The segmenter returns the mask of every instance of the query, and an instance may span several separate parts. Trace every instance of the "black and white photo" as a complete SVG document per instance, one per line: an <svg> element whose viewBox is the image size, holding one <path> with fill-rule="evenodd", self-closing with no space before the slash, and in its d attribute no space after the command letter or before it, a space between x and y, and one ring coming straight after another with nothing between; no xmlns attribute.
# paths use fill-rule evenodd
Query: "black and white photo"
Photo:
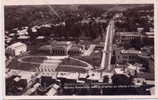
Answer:
<svg viewBox="0 0 158 100"><path fill-rule="evenodd" d="M49 4L45 5L8 5L4 6L4 21L5 31L4 35L5 39L5 93L6 96L90 96L119 96L132 96L130 95L139 96L137 95L150 96L155 95L155 77L154 40L154 4L72 4L58 5Z"/></svg>

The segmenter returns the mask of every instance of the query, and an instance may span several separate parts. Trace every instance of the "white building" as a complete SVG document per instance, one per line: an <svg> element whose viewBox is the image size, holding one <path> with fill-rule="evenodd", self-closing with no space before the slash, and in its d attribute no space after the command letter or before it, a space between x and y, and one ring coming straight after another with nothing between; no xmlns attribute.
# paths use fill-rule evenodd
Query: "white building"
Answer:
<svg viewBox="0 0 158 100"><path fill-rule="evenodd" d="M13 56L17 56L21 54L26 52L27 50L27 45L23 43L19 42L18 42L16 43L15 43L11 45L6 48L6 54Z"/></svg>
<svg viewBox="0 0 158 100"><path fill-rule="evenodd" d="M45 94L48 96L52 96L56 95L57 91L60 87L59 85L55 84L53 84L53 87Z"/></svg>

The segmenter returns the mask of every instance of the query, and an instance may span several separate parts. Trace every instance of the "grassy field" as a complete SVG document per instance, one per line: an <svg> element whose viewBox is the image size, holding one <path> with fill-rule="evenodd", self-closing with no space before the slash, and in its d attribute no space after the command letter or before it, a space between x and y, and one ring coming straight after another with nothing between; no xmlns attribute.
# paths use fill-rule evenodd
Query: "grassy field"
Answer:
<svg viewBox="0 0 158 100"><path fill-rule="evenodd" d="M34 64L22 62L20 62L17 60L21 57L18 57L14 59L13 60L7 67L8 68L21 70L28 71L36 71L36 68L38 68L45 58L43 57L39 57L39 60L37 57L36 59L32 57L31 59L31 57L23 59L23 61L30 62L28 61L40 63L38 64ZM76 60L72 59L64 59L62 63L57 67L56 71L60 71L73 72L79 72L83 73L87 71L84 69L84 67L88 67L87 66L86 64ZM76 66L80 66L80 68L78 67ZM81 68L82 66L83 68ZM53 68L53 65L52 66Z"/></svg>

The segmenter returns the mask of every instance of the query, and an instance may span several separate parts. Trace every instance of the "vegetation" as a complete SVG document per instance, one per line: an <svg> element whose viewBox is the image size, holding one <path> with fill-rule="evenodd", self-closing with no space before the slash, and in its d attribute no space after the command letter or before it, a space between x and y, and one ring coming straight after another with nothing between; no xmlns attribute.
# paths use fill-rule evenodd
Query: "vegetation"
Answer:
<svg viewBox="0 0 158 100"><path fill-rule="evenodd" d="M146 32L149 31L149 27L153 27L153 21L149 22L149 19L146 17L144 17L148 15L152 17L153 17L154 13L153 10L153 8L154 10L153 5L149 5L144 7L143 5L142 7L130 8L124 11L123 12L123 16L120 20L123 22L119 22L115 23L118 28L117 32L118 31L126 31L130 32L137 31L137 28L140 27L144 28L145 33ZM150 11L147 11L148 10Z"/></svg>
<svg viewBox="0 0 158 100"><path fill-rule="evenodd" d="M143 5L116 5L67 5L61 5L63 6L57 5L38 5L34 6L29 5L25 6L5 6L5 30L10 31L14 28L20 28L25 26L29 26L28 32L30 36L30 40L34 40L37 36L42 35L48 37L50 37L53 33L53 36L59 37L63 36L65 38L70 37L77 38L81 36L91 38L92 40L98 38L98 36L102 37L106 30L105 30L109 19L113 16L114 12L116 12L119 10L140 6L145 6ZM45 24L51 24L51 27L43 27L37 30L37 32L33 32L32 33L31 28L36 25L42 25ZM107 21L107 23L103 22L105 23L95 21L95 20L98 16L102 19ZM58 23L65 22L65 25L60 24ZM53 25L58 24L60 25L55 26Z"/></svg>

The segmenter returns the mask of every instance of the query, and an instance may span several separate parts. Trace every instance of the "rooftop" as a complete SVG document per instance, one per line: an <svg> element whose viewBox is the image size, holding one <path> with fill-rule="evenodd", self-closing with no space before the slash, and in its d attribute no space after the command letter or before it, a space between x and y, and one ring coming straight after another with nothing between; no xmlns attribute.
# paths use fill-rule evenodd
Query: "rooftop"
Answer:
<svg viewBox="0 0 158 100"><path fill-rule="evenodd" d="M126 53L131 54L141 54L142 52L138 50L130 49L128 50L121 50L121 53L126 54Z"/></svg>
<svg viewBox="0 0 158 100"><path fill-rule="evenodd" d="M51 44L52 45L64 46L68 46L73 44L72 43L71 41L52 41Z"/></svg>
<svg viewBox="0 0 158 100"><path fill-rule="evenodd" d="M114 70L116 74L124 74L124 72L122 68L115 68Z"/></svg>
<svg viewBox="0 0 158 100"><path fill-rule="evenodd" d="M57 77L61 78L72 79L78 79L79 73L75 73L65 72L58 72Z"/></svg>
<svg viewBox="0 0 158 100"><path fill-rule="evenodd" d="M53 43L52 41L50 45L44 45L39 48L39 50L51 50L52 48L54 49L58 49L67 50L65 49L70 50L81 50L82 48L83 47L79 44L73 44L73 42L67 41L53 41Z"/></svg>
<svg viewBox="0 0 158 100"><path fill-rule="evenodd" d="M25 45L26 44L19 42L17 42L7 47L8 48L17 48L17 47Z"/></svg>
<svg viewBox="0 0 158 100"><path fill-rule="evenodd" d="M119 32L117 33L121 36L139 36L139 33L137 32Z"/></svg>

